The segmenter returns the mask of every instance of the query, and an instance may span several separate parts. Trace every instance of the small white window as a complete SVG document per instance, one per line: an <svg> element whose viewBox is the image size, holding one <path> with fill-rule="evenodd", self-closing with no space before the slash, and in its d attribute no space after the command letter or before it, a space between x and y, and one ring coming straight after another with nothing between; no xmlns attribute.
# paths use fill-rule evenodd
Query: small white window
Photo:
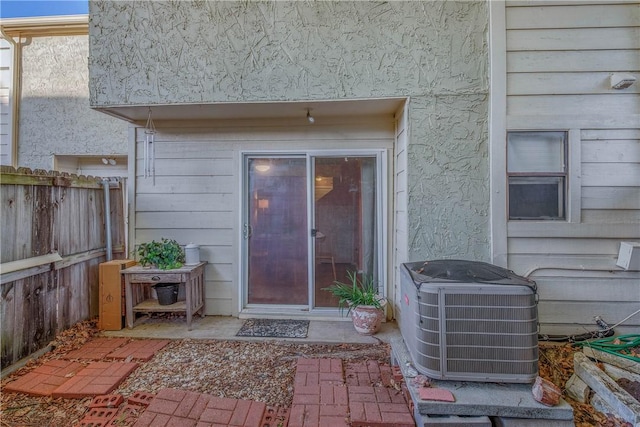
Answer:
<svg viewBox="0 0 640 427"><path fill-rule="evenodd" d="M567 182L567 132L559 131L516 131L507 133L507 160L509 220L566 220Z"/></svg>

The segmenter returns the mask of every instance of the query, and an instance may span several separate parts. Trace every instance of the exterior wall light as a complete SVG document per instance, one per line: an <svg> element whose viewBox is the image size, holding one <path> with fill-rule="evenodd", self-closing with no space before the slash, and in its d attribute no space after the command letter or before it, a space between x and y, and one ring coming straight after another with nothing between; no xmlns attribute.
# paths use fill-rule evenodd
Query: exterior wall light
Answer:
<svg viewBox="0 0 640 427"><path fill-rule="evenodd" d="M612 89L624 89L630 87L636 81L636 77L630 74L626 73L615 73L610 75L610 85Z"/></svg>

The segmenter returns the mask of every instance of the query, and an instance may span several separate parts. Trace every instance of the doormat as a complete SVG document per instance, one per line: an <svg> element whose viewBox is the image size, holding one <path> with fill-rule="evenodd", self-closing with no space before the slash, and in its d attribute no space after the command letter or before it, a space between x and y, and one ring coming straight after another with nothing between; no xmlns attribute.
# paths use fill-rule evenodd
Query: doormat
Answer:
<svg viewBox="0 0 640 427"><path fill-rule="evenodd" d="M236 335L243 337L264 337L287 338L306 338L309 324L309 320L274 319L247 319Z"/></svg>

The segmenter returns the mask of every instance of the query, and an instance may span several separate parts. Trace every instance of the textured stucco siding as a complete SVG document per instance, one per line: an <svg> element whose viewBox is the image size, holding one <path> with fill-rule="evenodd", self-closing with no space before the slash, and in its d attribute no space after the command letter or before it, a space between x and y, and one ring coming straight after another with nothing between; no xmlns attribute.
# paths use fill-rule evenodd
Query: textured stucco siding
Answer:
<svg viewBox="0 0 640 427"><path fill-rule="evenodd" d="M460 257L489 260L487 125L488 81L488 5L485 1L362 2L159 2L98 1L90 1L90 101L93 108L132 105L220 103L256 101L331 100L409 96L408 188L409 256L414 259L438 257Z"/></svg>
<svg viewBox="0 0 640 427"><path fill-rule="evenodd" d="M34 37L22 46L22 94L20 104L19 140L18 161L19 166L49 170L53 168L53 155L96 155L123 154L127 152L128 124L122 121L92 110L89 105L88 74L87 62L88 54L88 35L73 36Z"/></svg>
<svg viewBox="0 0 640 427"><path fill-rule="evenodd" d="M487 95L480 94L471 96L443 96L412 98L410 117L412 136L408 152L409 173L408 177L409 259L414 260L441 258L467 258L489 262L489 240L488 234L489 212L488 150L486 121L487 117Z"/></svg>

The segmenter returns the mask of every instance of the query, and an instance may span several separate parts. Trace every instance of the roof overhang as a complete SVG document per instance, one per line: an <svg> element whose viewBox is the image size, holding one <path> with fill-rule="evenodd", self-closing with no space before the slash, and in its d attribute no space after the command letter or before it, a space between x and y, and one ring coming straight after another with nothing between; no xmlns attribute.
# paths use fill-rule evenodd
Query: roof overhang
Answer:
<svg viewBox="0 0 640 427"><path fill-rule="evenodd" d="M151 105L94 107L94 109L130 122L139 124L146 122L151 107L153 121L196 120L268 119L305 118L308 110L315 117L344 117L393 115L405 102L407 98L377 98L372 99L309 101L234 103L195 104Z"/></svg>
<svg viewBox="0 0 640 427"><path fill-rule="evenodd" d="M20 36L25 37L50 36L61 35L88 35L88 15L69 15L65 16L56 16L0 19L0 26L5 34L14 37Z"/></svg>

